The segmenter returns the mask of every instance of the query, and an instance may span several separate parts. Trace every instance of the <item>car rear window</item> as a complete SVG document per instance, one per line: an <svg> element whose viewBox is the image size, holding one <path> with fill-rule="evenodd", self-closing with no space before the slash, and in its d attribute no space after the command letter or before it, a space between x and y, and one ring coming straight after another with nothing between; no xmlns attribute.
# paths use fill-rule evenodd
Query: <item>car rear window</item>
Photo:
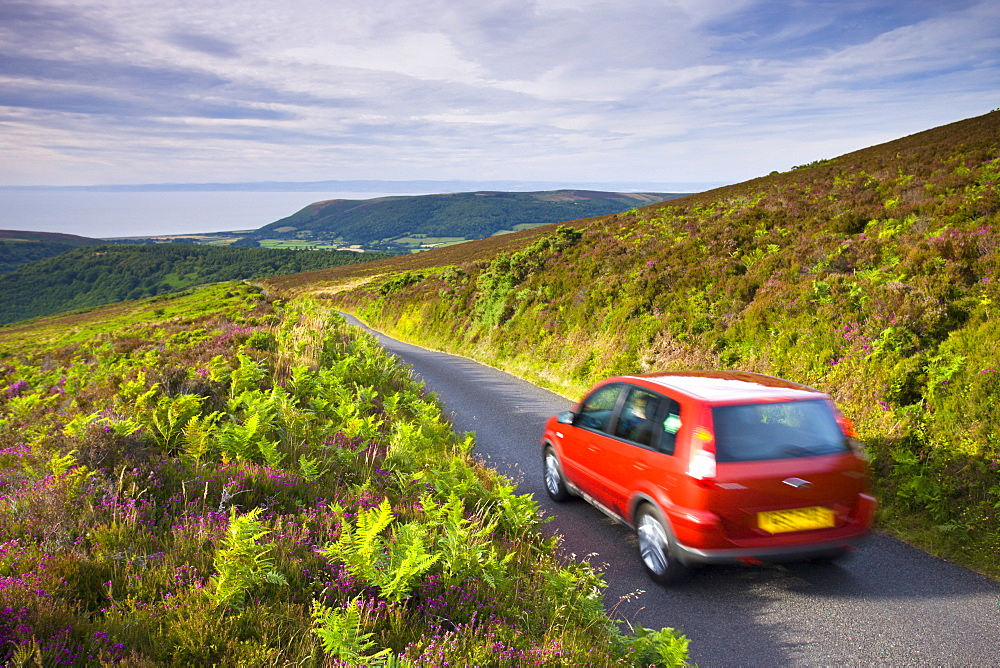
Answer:
<svg viewBox="0 0 1000 668"><path fill-rule="evenodd" d="M836 453L848 450L850 446L839 426L829 404L824 399L773 403L743 404L713 407L712 411L716 446L716 458L719 463L792 458Z"/></svg>

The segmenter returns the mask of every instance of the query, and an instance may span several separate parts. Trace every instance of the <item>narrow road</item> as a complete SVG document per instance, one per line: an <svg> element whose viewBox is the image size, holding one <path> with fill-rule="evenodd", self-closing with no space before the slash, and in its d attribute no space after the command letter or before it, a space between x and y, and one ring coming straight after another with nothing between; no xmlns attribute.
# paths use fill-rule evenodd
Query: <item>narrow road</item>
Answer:
<svg viewBox="0 0 1000 668"><path fill-rule="evenodd" d="M532 493L545 513L555 517L546 527L563 535L564 552L593 563L608 583L604 600L614 618L651 628L673 627L691 638L691 659L701 666L845 666L868 665L903 666L1000 666L1000 585L977 574L934 557L884 535L875 535L862 550L839 565L798 564L778 566L704 568L683 584L666 589L650 581L642 570L633 534L580 500L556 505L545 494L541 473L539 441L546 418L570 407L572 402L510 375L470 360L395 341L376 332L382 346L402 360L442 400L458 431L476 431L476 454L490 465L519 482L519 493Z"/></svg>

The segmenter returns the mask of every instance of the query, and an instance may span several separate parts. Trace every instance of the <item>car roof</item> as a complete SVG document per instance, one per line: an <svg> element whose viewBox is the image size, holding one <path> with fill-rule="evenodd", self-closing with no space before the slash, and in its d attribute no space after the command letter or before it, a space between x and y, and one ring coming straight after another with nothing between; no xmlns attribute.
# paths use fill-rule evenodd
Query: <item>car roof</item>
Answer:
<svg viewBox="0 0 1000 668"><path fill-rule="evenodd" d="M647 381L703 401L715 403L727 403L781 401L825 398L827 394L804 385L774 377L750 372L734 371L682 371L678 372L656 372L629 377Z"/></svg>

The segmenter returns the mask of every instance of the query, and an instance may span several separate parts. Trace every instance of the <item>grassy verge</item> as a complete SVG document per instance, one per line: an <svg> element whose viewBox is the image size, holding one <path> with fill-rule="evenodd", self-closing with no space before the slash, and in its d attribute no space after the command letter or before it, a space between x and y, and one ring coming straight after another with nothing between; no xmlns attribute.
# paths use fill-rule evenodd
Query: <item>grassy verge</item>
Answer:
<svg viewBox="0 0 1000 668"><path fill-rule="evenodd" d="M452 432L434 399L370 339L309 305L275 302L247 286L224 284L118 311L43 321L32 328L0 331L0 656L10 665L140 665L673 665L685 662L687 641L666 630L623 636L603 610L600 579L585 565L558 562L553 541L542 537L534 500L513 494L513 484L470 459L471 439Z"/></svg>
<svg viewBox="0 0 1000 668"><path fill-rule="evenodd" d="M801 280L799 265L766 269L769 277L735 273L718 282L703 282L699 270L712 277L709 259L663 271L661 254L638 264L635 258L656 243L649 231L659 219L637 220L635 213L618 222L580 232L564 227L517 252L497 254L489 261L431 271L391 274L349 291L328 293L332 302L399 338L476 358L574 398L598 379L614 374L688 368L738 368L790 378L829 391L855 421L871 452L881 504L880 527L913 544L995 578L1000 577L1000 443L997 439L1000 401L1000 351L994 344L1000 331L993 315L995 283L988 276L974 281L942 280L944 269L974 277L992 272L994 243L980 244L985 227L960 236L974 250L968 263L942 260L909 280L937 280L944 293L909 312L893 299L919 293L880 271L859 268L851 274L815 271L822 279ZM899 249L886 235L875 244L863 233L856 243ZM673 241L670 260L680 265L683 248ZM941 320L933 332L920 323L933 315ZM879 263L888 251L880 247Z"/></svg>

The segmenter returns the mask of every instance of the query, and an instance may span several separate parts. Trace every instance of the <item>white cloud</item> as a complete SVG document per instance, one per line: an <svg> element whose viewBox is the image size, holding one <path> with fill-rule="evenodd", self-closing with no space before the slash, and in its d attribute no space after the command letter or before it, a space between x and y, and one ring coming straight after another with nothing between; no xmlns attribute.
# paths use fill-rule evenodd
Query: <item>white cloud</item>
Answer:
<svg viewBox="0 0 1000 668"><path fill-rule="evenodd" d="M994 65L1000 53L1000 5L993 3L983 3L966 10L933 18L884 33L867 43L855 45L814 61L806 61L805 66L824 77L832 77L852 85L890 77L923 76L974 63L992 52Z"/></svg>
<svg viewBox="0 0 1000 668"><path fill-rule="evenodd" d="M421 79L475 83L481 79L481 68L476 64L462 58L447 36L439 33L410 33L396 36L390 40L371 45L363 46L333 42L309 47L288 49L283 55L291 61L298 61L304 64L332 68L351 68L390 73Z"/></svg>
<svg viewBox="0 0 1000 668"><path fill-rule="evenodd" d="M859 141L884 140L993 109L1000 84L1000 7L993 1L847 0L838 3L750 0L323 0L243 0L36 0L0 10L0 183L365 178L505 178L614 180L736 180L758 175L765 164L827 157L839 147L860 148Z"/></svg>

